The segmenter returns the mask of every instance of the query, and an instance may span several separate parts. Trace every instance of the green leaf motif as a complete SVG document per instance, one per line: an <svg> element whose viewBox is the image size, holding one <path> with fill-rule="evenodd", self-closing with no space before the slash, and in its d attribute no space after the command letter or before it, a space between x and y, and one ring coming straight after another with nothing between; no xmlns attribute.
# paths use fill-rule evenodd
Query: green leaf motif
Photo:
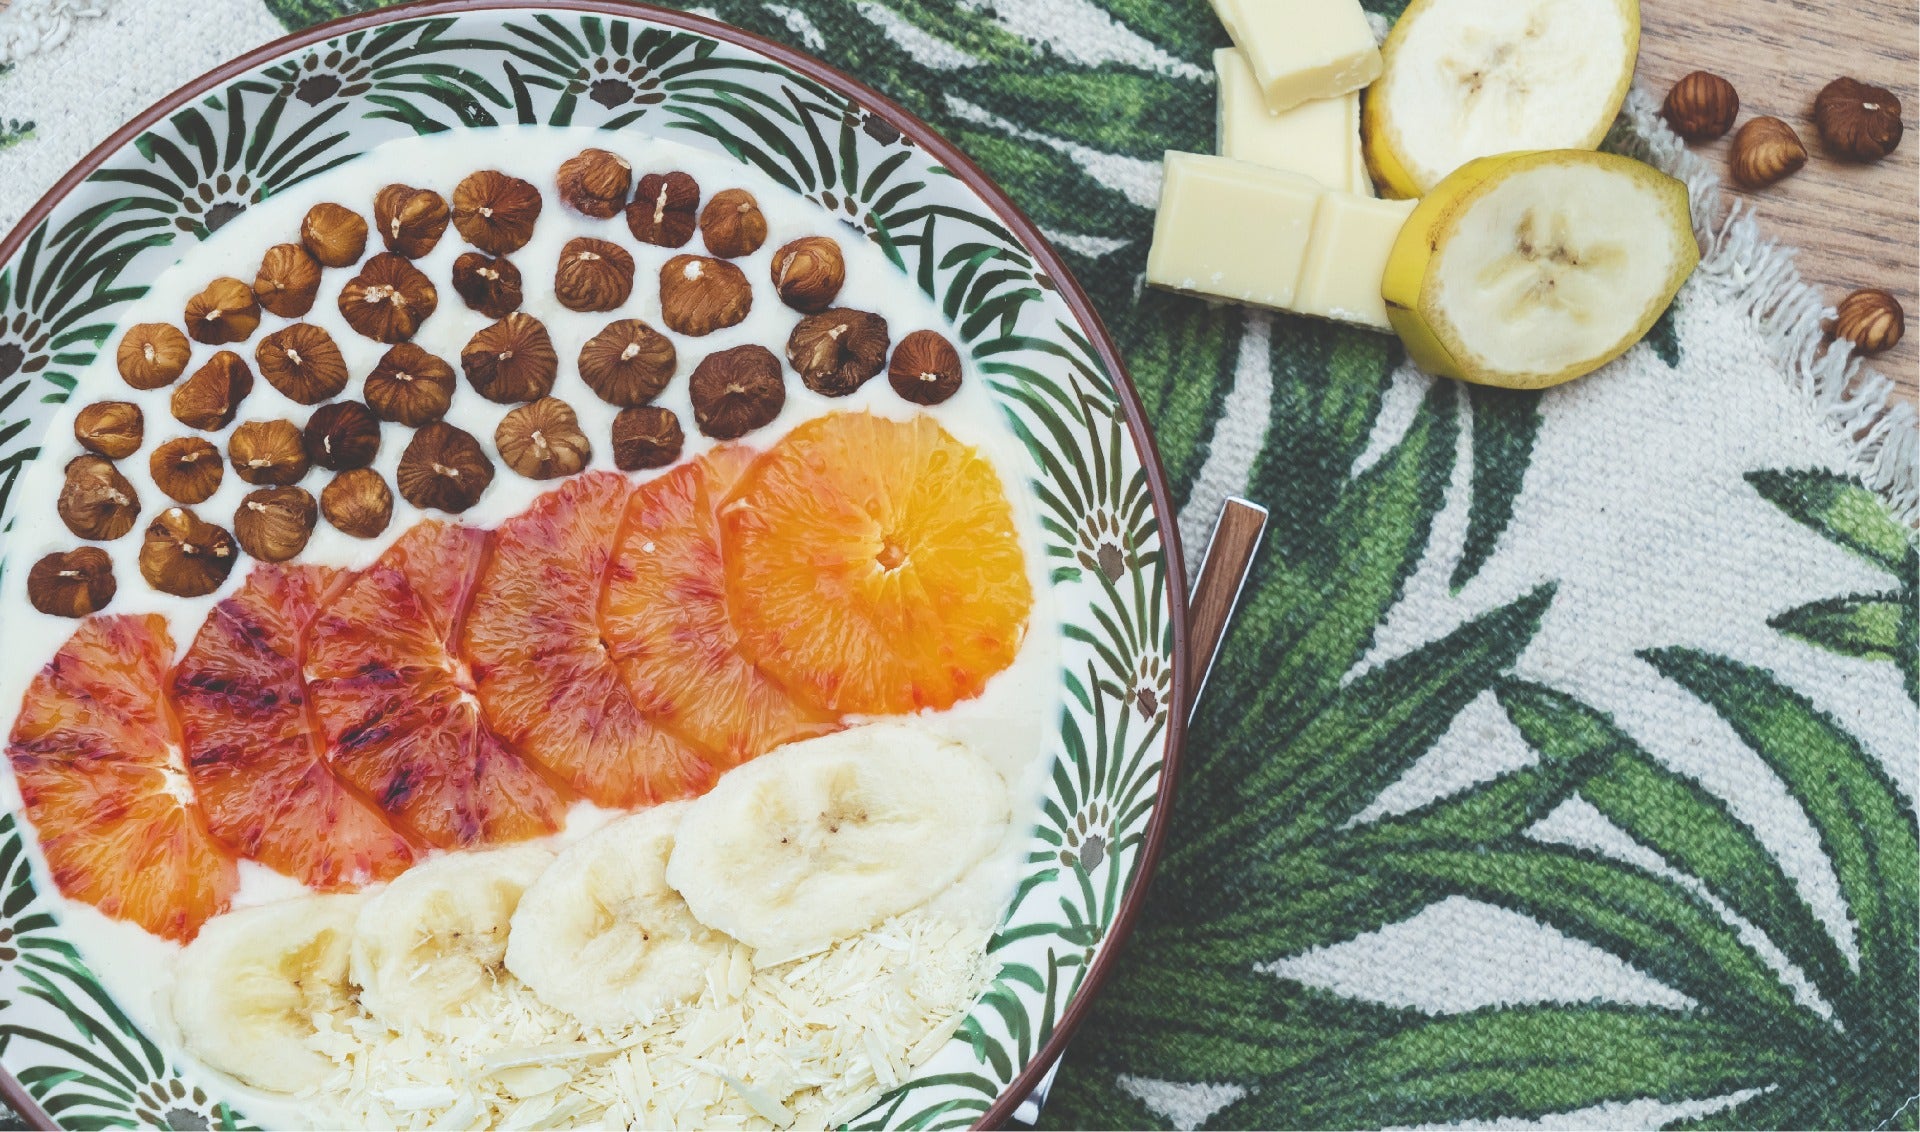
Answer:
<svg viewBox="0 0 1920 1132"><path fill-rule="evenodd" d="M1467 385L1473 420L1472 491L1468 527L1463 552L1449 582L1456 593L1484 567L1510 520L1532 456L1533 445L1544 418L1539 411L1541 390L1507 390L1475 385Z"/></svg>
<svg viewBox="0 0 1920 1132"><path fill-rule="evenodd" d="M36 123L30 120L5 119L0 121L0 152L31 139L36 129Z"/></svg>
<svg viewBox="0 0 1920 1132"><path fill-rule="evenodd" d="M1759 471L1747 473L1746 479L1762 495L1791 518L1838 545L1843 546L1895 576L1911 579L1915 571L1913 535L1899 524L1885 504L1874 493L1850 477L1823 470L1798 471Z"/></svg>
<svg viewBox="0 0 1920 1132"><path fill-rule="evenodd" d="M349 15L389 6L399 0L264 0L266 8L289 31L298 31L311 26Z"/></svg>
<svg viewBox="0 0 1920 1132"><path fill-rule="evenodd" d="M1776 615L1768 620L1769 626L1818 647L1844 655L1874 660L1892 660L1900 667L1908 697L1920 700L1920 613L1910 596L1895 593L1840 597L1813 602Z"/></svg>

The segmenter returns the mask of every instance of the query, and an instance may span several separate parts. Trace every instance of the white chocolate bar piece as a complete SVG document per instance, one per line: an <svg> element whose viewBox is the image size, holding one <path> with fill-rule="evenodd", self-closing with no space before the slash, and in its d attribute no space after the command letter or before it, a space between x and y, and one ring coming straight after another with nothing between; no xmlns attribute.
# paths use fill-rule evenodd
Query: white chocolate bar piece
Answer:
<svg viewBox="0 0 1920 1132"><path fill-rule="evenodd" d="M1244 52L1271 111L1283 112L1309 100L1331 98L1366 86L1381 75L1382 60L1359 0L1212 0L1213 8L1236 46Z"/></svg>
<svg viewBox="0 0 1920 1132"><path fill-rule="evenodd" d="M1146 273L1148 282L1164 288L1274 308L1288 308L1294 300L1318 203L1325 190L1310 177L1216 156L1169 152L1165 160L1164 179Z"/></svg>
<svg viewBox="0 0 1920 1132"><path fill-rule="evenodd" d="M1243 53L1234 47L1215 51L1214 62L1218 85L1216 150L1222 156L1307 175L1329 188L1372 193L1366 178L1360 137L1358 92L1309 101L1281 114L1269 111L1264 96Z"/></svg>
<svg viewBox="0 0 1920 1132"><path fill-rule="evenodd" d="M1382 296L1383 272L1396 238L1418 201L1408 200L1385 201L1343 192L1330 192L1323 197L1317 210L1304 265L1291 307L1295 312L1391 331Z"/></svg>

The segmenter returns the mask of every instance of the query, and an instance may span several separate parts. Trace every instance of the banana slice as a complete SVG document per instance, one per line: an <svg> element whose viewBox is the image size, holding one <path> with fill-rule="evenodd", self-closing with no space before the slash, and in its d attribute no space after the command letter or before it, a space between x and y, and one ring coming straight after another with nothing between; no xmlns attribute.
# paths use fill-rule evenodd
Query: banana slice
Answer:
<svg viewBox="0 0 1920 1132"><path fill-rule="evenodd" d="M697 920L761 951L757 964L808 954L919 904L946 888L998 844L1011 818L1006 787L998 772L964 745L902 724L874 724L788 745L727 773L710 793L688 805L667 868L666 881L683 895Z"/></svg>
<svg viewBox="0 0 1920 1132"><path fill-rule="evenodd" d="M404 873L363 905L354 927L349 974L361 988L360 1002L369 1014L395 1028L440 1030L469 1004L480 1007L501 978L511 919L524 893L554 859L553 852L535 845L480 852L459 852L435 858Z"/></svg>
<svg viewBox="0 0 1920 1132"><path fill-rule="evenodd" d="M1421 197L1457 168L1475 158L1512 151L1596 147L1606 135L1629 89L1636 61L1640 26L1638 0L1414 0L1400 17L1383 46L1383 75L1366 93L1362 123L1369 169L1383 197Z"/></svg>
<svg viewBox="0 0 1920 1132"><path fill-rule="evenodd" d="M306 1044L316 1031L314 1018L321 1013L351 1013L354 993L348 979L348 957L355 919L365 899L357 893L302 898L238 910L211 920L179 957L171 1007L184 1047L209 1066L257 1088L288 1094L323 1081L334 1066Z"/></svg>
<svg viewBox="0 0 1920 1132"><path fill-rule="evenodd" d="M1416 365L1434 374L1508 388L1541 388L1582 376L1618 356L1645 335L1694 269L1699 255L1684 184L1630 158L1585 151L1565 150L1482 158L1455 172L1413 210L1389 256L1381 290L1389 319Z"/></svg>
<svg viewBox="0 0 1920 1132"><path fill-rule="evenodd" d="M668 803L615 821L567 848L525 893L512 919L505 965L543 1001L589 1025L610 1028L641 1020L699 995L709 966L729 949L730 941L699 923L664 876L676 831L690 803Z"/></svg>

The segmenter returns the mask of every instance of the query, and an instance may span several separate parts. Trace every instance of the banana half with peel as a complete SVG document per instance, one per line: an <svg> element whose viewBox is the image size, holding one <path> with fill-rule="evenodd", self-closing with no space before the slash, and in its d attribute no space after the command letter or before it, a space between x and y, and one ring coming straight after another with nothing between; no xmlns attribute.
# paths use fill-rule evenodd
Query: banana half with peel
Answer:
<svg viewBox="0 0 1920 1132"><path fill-rule="evenodd" d="M755 965L764 966L817 951L927 901L951 885L1000 842L1010 822L1009 790L997 771L969 748L916 727L880 722L788 745L727 773L709 793L687 805L665 875L699 921L756 949Z"/></svg>
<svg viewBox="0 0 1920 1132"><path fill-rule="evenodd" d="M512 918L505 959L506 967L546 1003L593 1027L614 1028L650 1017L700 995L709 966L731 948L731 941L696 920L681 895L667 884L666 871L675 836L691 803L675 802L615 820L564 850L524 895Z"/></svg>

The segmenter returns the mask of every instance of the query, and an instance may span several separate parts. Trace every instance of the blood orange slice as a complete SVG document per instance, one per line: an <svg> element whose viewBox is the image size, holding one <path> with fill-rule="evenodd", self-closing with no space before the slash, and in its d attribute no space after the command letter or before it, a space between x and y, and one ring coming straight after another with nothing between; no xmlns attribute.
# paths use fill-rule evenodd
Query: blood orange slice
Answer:
<svg viewBox="0 0 1920 1132"><path fill-rule="evenodd" d="M836 726L834 715L798 703L738 652L738 635L728 619L715 505L725 497L756 455L744 446L724 446L635 490L628 501L621 539L608 575L602 619L606 640L635 700L651 719L704 749L721 766L737 765L784 743L827 732Z"/></svg>
<svg viewBox="0 0 1920 1132"><path fill-rule="evenodd" d="M992 463L923 414L902 423L865 413L839 413L805 421L750 467L719 511L730 608L744 654L799 698L824 709L845 713L895 714L946 707L981 693L988 679L1011 664L1024 635L1033 598L1008 498Z"/></svg>
<svg viewBox="0 0 1920 1132"><path fill-rule="evenodd" d="M698 751L642 717L601 637L598 615L601 589L631 487L625 477L608 471L577 476L498 528L493 558L482 581L464 637L464 651L472 666L489 722L536 761L591 800L604 806L633 807L699 793L711 785L715 772Z"/></svg>
<svg viewBox="0 0 1920 1132"><path fill-rule="evenodd" d="M188 772L212 833L234 851L323 890L348 888L403 872L415 856L407 840L391 827L376 808L346 787L326 764L324 736L309 714L303 669L307 628L328 596L349 578L326 567L262 564L253 570L242 589L214 607L173 676L173 699L184 739Z"/></svg>
<svg viewBox="0 0 1920 1132"><path fill-rule="evenodd" d="M31 683L10 736L8 754L30 819L57 885L65 895L171 940L189 941L206 919L226 909L238 883L235 862L208 832L179 763L180 735L164 698L174 647L163 617L150 615L94 617L83 624Z"/></svg>
<svg viewBox="0 0 1920 1132"><path fill-rule="evenodd" d="M459 847L515 841L551 833L558 827L564 806L557 790L483 722L470 675L453 648L489 547L485 531L427 520L407 532L315 618L308 637L307 668L311 701L325 734L329 765L403 828L435 847Z"/></svg>

